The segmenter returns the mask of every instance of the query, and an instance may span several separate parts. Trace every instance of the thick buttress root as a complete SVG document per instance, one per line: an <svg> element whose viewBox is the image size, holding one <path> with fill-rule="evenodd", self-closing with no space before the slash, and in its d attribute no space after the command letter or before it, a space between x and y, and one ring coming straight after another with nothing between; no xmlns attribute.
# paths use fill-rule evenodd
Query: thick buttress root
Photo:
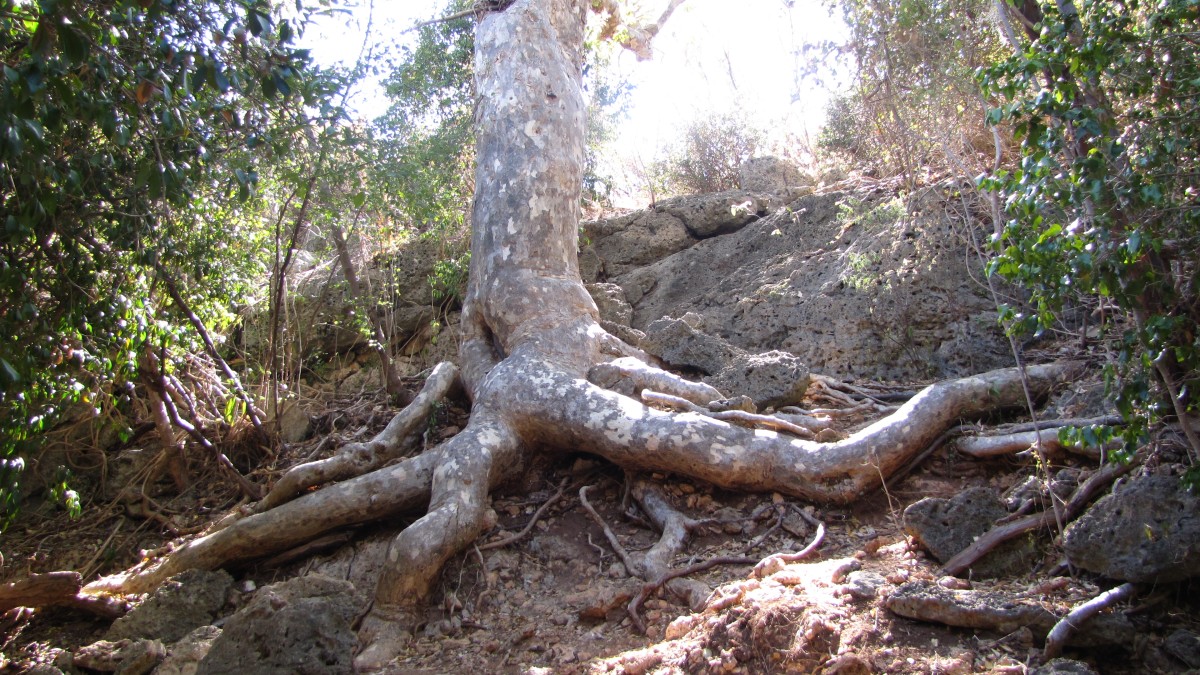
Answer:
<svg viewBox="0 0 1200 675"><path fill-rule="evenodd" d="M589 450L629 470L674 472L730 489L772 491L820 502L846 503L875 487L910 460L960 418L1022 402L1020 371L1007 369L929 386L890 416L844 440L828 444L794 438L774 432L748 429L692 413L674 414L653 409L629 398L596 387L589 382L545 369L538 377L516 377L525 369L500 367L493 372L511 407L501 413L485 414L451 441L398 464L310 492L270 510L242 518L226 528L187 543L164 558L88 585L84 592L143 593L174 575L191 568L213 569L282 552L333 530L414 511L431 502L431 520L412 525L411 541L425 541L425 531L435 522L461 522L464 532L439 543L412 548L448 556L446 546L462 548L474 538L465 531L480 527L479 505L488 491L520 465L517 443ZM1051 364L1027 369L1028 384L1035 393L1043 393L1078 372L1076 364ZM460 494L467 505L460 513L456 500ZM404 566L430 567L413 559Z"/></svg>
<svg viewBox="0 0 1200 675"><path fill-rule="evenodd" d="M489 478L497 467L510 467L516 464L519 439L506 424L490 419L485 415L475 415L465 430L447 443L442 451L445 458L433 474L430 508L425 515L397 535L388 549L388 562L379 581L377 593L370 612L364 617L360 630L361 650L355 660L356 670L367 671L383 667L406 644L417 615L429 598L433 584L446 560L466 547L495 522L489 522L488 496L491 485Z"/></svg>

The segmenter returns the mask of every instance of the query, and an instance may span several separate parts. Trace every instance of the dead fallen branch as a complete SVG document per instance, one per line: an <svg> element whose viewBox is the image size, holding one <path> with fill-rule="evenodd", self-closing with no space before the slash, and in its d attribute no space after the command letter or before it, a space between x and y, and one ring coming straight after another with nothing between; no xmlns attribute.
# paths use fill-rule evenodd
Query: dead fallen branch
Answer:
<svg viewBox="0 0 1200 675"><path fill-rule="evenodd" d="M37 608L66 606L84 610L102 617L112 619L123 615L128 608L124 603L115 599L80 596L80 592L83 586L82 577L77 571L58 571L41 574L34 574L24 579L0 585L0 615L18 607L28 607Z"/></svg>
<svg viewBox="0 0 1200 675"><path fill-rule="evenodd" d="M1090 619L1105 609L1132 597L1136 591L1136 586L1131 583L1126 583L1107 591L1075 607L1065 616L1055 624L1048 634L1042 656L1043 664L1061 655L1063 648L1072 635Z"/></svg>

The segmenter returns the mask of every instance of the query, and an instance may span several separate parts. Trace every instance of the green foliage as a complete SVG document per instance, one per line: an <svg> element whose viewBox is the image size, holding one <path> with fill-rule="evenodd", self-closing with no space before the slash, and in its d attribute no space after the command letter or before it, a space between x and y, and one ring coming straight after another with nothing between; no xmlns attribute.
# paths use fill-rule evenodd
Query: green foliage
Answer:
<svg viewBox="0 0 1200 675"><path fill-rule="evenodd" d="M443 303L450 301L460 303L465 296L471 255L469 251L452 258L446 258L435 262L433 272L430 278L434 302Z"/></svg>
<svg viewBox="0 0 1200 675"><path fill-rule="evenodd" d="M380 200L388 205L394 220L416 231L460 231L464 228L473 186L473 79L474 23L469 17L423 26L414 47L403 47L397 66L385 81L386 92L391 104L387 112L372 125L377 142L372 181L380 191ZM446 9L449 14L460 7L452 2Z"/></svg>
<svg viewBox="0 0 1200 675"><path fill-rule="evenodd" d="M593 44L589 42L584 69L585 94L588 106L583 184L583 196L586 201L603 204L609 201L614 179L609 173L602 160L607 146L617 139L619 123L625 117L632 87L628 82L618 77L612 65L614 54L620 47L609 41L601 41Z"/></svg>
<svg viewBox="0 0 1200 675"><path fill-rule="evenodd" d="M1053 328L1077 307L1111 338L1112 357L1105 371L1117 406L1128 423L1124 435L1129 448L1144 440L1149 423L1166 415L1194 412L1200 399L1194 394L1200 381L1200 271L1200 210L1197 206L1200 167L1200 54L1194 44L1200 21L1195 0L1130 1L1092 0L1043 5L1034 27L1036 36L1014 56L978 74L986 92L999 103L989 114L990 123L1010 125L1021 146L1019 166L981 176L979 186L1001 194L1009 217L989 270L1027 288L1033 311L1006 308L1002 316L1012 331L1035 333Z"/></svg>
<svg viewBox="0 0 1200 675"><path fill-rule="evenodd" d="M666 158L657 163L651 172L661 176L667 192L682 194L700 194L735 189L739 186L738 170L742 163L756 155L764 140L762 131L755 128L742 116L736 113L715 113L690 122L683 130L678 140L668 149Z"/></svg>
<svg viewBox="0 0 1200 675"><path fill-rule="evenodd" d="M851 55L855 66L849 91L835 98L827 111L827 122L819 141L822 148L848 154L856 165L885 176L904 175L913 183L923 170L962 172L984 158L991 159L993 138L983 123L983 108L973 76L975 69L999 59L1001 48L990 14L989 0L847 0L840 4L850 34L844 45L823 44L825 54Z"/></svg>
<svg viewBox="0 0 1200 675"><path fill-rule="evenodd" d="M0 246L0 440L0 526L15 512L16 458L34 453L39 439L72 405L83 404L99 409L118 405L125 389L114 385L136 381L142 351L192 343L195 339L160 287L162 274L171 274L198 313L215 320L239 288L249 288L255 256L245 210L257 184L256 158L284 153L301 121L301 105L319 105L329 88L306 72L307 52L288 46L304 21L302 12L287 20L265 0L192 3L134 0L94 3L43 0L38 2L0 2L0 51L3 55L0 99L0 218L4 231ZM72 493L64 484L59 491L65 500Z"/></svg>
<svg viewBox="0 0 1200 675"><path fill-rule="evenodd" d="M851 195L838 201L837 205L838 211L837 222L843 226L859 225L869 232L882 230L892 226L907 214L907 208L904 198L900 196L876 203L860 199Z"/></svg>

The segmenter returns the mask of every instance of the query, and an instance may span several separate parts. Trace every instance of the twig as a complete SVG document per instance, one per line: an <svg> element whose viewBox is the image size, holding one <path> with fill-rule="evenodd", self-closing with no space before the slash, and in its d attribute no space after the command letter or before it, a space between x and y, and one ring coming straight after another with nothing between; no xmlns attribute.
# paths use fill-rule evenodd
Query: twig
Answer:
<svg viewBox="0 0 1200 675"><path fill-rule="evenodd" d="M90 560L81 568L83 571L82 578L89 578L95 571L92 567L103 553L111 542L125 521L124 516L119 516L117 524L103 543L98 548Z"/></svg>
<svg viewBox="0 0 1200 675"><path fill-rule="evenodd" d="M776 570L783 565L798 562L813 554L822 544L826 533L826 528L822 522L799 509L795 509L803 518L817 528L812 541L801 551L793 553L778 553L763 559L756 564L752 573L757 579L769 575L768 568L773 568L772 571Z"/></svg>
<svg viewBox="0 0 1200 675"><path fill-rule="evenodd" d="M1076 606L1054 626L1048 635L1042 655L1042 662L1046 663L1060 655L1066 642L1079 627L1101 611L1136 594L1136 586L1132 583L1124 583Z"/></svg>
<svg viewBox="0 0 1200 675"><path fill-rule="evenodd" d="M593 486L582 486L579 491L579 497L582 505L593 519L602 529L610 545L622 561L628 571L632 574L636 568L628 553L620 543L616 536L591 505L587 498L587 491Z"/></svg>
<svg viewBox="0 0 1200 675"><path fill-rule="evenodd" d="M641 608L646 599L664 585L672 580L705 571L719 565L750 565L756 562L755 558L740 556L719 556L682 568L669 571L653 581L644 583L637 596L632 599L627 606L627 612L633 624L640 634L646 634L646 626L640 615Z"/></svg>
<svg viewBox="0 0 1200 675"><path fill-rule="evenodd" d="M198 428L182 418L174 404L169 397L164 397L164 403L172 419L172 423L192 436L200 445L213 454L224 471L232 477L243 493L248 498L256 501L262 498L258 487L242 475L223 452L209 441Z"/></svg>
<svg viewBox="0 0 1200 675"><path fill-rule="evenodd" d="M172 300L193 326L201 338L210 357L219 365L226 376L233 385L236 395L246 405L246 413L263 440L269 438L262 425L253 402L243 387L237 375L223 358L219 354L204 324L190 308L181 295L173 278L160 263L156 263L156 271L163 281Z"/></svg>
<svg viewBox="0 0 1200 675"><path fill-rule="evenodd" d="M476 551L484 551L507 546L517 542L526 536L534 527L546 510L560 499L564 493L568 482L568 478L564 478L560 483L557 492L544 502L535 512L524 528L519 532L501 540L487 543L476 547Z"/></svg>

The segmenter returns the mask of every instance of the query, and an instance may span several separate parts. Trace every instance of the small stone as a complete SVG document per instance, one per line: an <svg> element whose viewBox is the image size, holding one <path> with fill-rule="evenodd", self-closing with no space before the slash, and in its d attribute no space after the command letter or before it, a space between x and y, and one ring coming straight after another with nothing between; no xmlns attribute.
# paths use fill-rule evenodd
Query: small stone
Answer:
<svg viewBox="0 0 1200 675"><path fill-rule="evenodd" d="M938 586L952 590L967 590L971 588L971 583L969 580L947 575L938 579Z"/></svg>

